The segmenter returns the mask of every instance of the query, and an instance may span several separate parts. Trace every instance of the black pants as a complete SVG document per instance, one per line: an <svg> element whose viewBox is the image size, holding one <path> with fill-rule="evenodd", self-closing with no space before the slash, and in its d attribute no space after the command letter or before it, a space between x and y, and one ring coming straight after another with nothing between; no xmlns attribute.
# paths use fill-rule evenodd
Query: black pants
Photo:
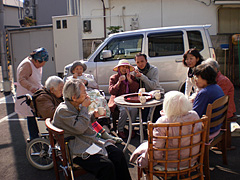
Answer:
<svg viewBox="0 0 240 180"><path fill-rule="evenodd" d="M112 145L106 147L106 149L108 153L108 157L102 155L96 154L97 155L92 155L84 161L81 157L77 157L73 159L73 162L79 165L87 171L95 175L97 179L102 180L131 180L131 177L129 172L127 163L124 155L122 151L116 147Z"/></svg>
<svg viewBox="0 0 240 180"><path fill-rule="evenodd" d="M162 109L162 105L157 105L159 106L156 106L153 116L152 122L155 123L161 115L160 116L160 112ZM143 122L147 122L147 118L149 113L150 108L144 108L142 111L142 116Z"/></svg>
<svg viewBox="0 0 240 180"><path fill-rule="evenodd" d="M32 140L39 137L38 132L39 134L38 126L36 122L36 120L34 116L28 116L27 119L28 130L29 132L30 140Z"/></svg>

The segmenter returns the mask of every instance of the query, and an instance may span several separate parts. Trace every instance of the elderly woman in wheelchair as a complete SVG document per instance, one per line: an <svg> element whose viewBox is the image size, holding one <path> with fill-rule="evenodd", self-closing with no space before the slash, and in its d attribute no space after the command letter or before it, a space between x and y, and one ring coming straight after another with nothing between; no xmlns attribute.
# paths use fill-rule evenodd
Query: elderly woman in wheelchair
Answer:
<svg viewBox="0 0 240 180"><path fill-rule="evenodd" d="M29 116L27 119L28 127L30 138L27 139L28 145L27 144L26 154L29 161L33 166L39 169L43 169L43 170L51 168L53 166L52 161L50 157L51 151L48 147L49 146L48 133L45 126L44 121L47 118L53 118L54 113L58 105L63 101L62 94L63 87L64 83L60 77L56 76L50 76L45 83L45 87L35 92L32 96L28 95L17 97L20 98L26 97L26 102L32 109L33 116ZM106 139L112 139L119 142L117 137L114 137L110 135L104 130L100 124L95 123L95 128L99 133L98 135ZM40 160L39 156L44 157L44 161L49 161L42 164Z"/></svg>
<svg viewBox="0 0 240 180"><path fill-rule="evenodd" d="M100 117L98 111L94 111L88 114L88 106L91 104L90 97L87 95L85 87L81 80L75 79L71 79L65 83L63 90L63 95L64 101L58 106L54 115L53 121L53 125L59 128L64 130L66 137L71 136L75 136L75 139L69 143L69 146L73 156L73 162L77 164L89 172L95 175L97 179L108 180L121 179L129 180L131 179L126 160L124 154L114 145L108 141L101 139L96 136L96 130L95 132L91 126L93 121Z"/></svg>

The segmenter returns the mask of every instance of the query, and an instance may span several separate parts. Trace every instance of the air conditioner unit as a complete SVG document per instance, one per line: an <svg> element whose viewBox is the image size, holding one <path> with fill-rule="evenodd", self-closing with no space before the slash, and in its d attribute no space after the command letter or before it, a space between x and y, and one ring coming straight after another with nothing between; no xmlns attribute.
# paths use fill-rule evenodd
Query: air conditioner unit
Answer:
<svg viewBox="0 0 240 180"><path fill-rule="evenodd" d="M25 0L23 5L24 17L27 17L25 16L32 18L34 18L34 4L33 0Z"/></svg>
<svg viewBox="0 0 240 180"><path fill-rule="evenodd" d="M32 18L34 18L34 8L32 7L27 7L29 8L24 8L24 17L27 17L25 16Z"/></svg>
<svg viewBox="0 0 240 180"><path fill-rule="evenodd" d="M33 7L33 0L24 0L23 7L26 8Z"/></svg>

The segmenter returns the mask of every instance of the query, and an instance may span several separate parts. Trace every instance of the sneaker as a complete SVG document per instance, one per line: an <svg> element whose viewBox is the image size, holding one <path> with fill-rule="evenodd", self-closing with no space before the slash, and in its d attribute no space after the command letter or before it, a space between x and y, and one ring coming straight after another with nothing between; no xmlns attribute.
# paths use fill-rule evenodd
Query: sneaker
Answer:
<svg viewBox="0 0 240 180"><path fill-rule="evenodd" d="M126 139L127 138L124 132L123 131L121 132L122 131L118 132L118 136L123 139Z"/></svg>

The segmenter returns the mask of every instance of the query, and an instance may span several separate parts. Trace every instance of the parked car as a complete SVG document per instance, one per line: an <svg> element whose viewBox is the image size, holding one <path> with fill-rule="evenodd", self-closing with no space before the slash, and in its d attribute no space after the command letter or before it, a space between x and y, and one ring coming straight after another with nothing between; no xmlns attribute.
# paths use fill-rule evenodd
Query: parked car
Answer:
<svg viewBox="0 0 240 180"><path fill-rule="evenodd" d="M159 82L166 92L172 90L178 90L183 91L185 87L185 80L187 76L187 68L183 66L182 61L184 52L191 48L197 48L205 59L210 57L215 59L215 54L208 30L212 25L193 25L189 26L182 26L166 27L146 29L116 33L117 34L112 34L102 42L96 50L85 61L87 68L86 73L93 74L100 88L108 95L109 77L114 74L113 67L117 65L119 60L124 59L128 59L133 66L137 66L134 59L136 53L141 52L147 55L149 63L158 67L159 71ZM64 77L70 76L70 68L73 64L70 64L64 67Z"/></svg>

